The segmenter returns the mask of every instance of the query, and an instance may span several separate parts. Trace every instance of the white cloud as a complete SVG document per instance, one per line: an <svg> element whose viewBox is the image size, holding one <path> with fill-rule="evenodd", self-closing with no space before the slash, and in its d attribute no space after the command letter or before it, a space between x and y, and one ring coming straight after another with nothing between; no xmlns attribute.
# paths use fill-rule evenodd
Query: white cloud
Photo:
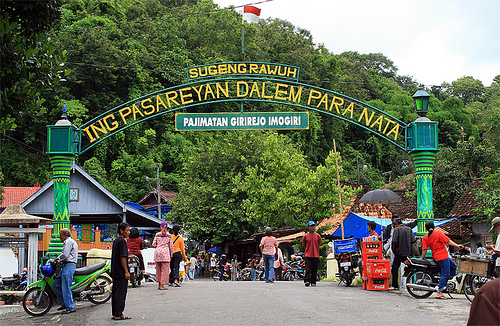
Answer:
<svg viewBox="0 0 500 326"><path fill-rule="evenodd" d="M428 85L439 85L442 81L451 82L465 75L471 75L488 86L496 75L500 75L500 0L439 0L401 1L391 0L379 1L355 0L342 2L327 0L275 0L255 6L262 8L261 18L273 17L287 20L296 26L311 31L314 42L324 44L330 51L337 54L347 51L356 51L360 53L382 53L394 62L402 75L412 75L418 82ZM213 0L222 7L247 4L250 1Z"/></svg>

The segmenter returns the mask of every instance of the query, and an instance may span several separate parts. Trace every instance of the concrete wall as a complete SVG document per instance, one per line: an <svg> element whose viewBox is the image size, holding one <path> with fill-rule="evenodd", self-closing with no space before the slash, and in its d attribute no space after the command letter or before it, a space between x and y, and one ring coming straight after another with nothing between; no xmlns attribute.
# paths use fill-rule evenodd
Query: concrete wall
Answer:
<svg viewBox="0 0 500 326"><path fill-rule="evenodd" d="M11 277L12 275L13 274L18 272L18 260L15 256L11 248L0 248L0 275L3 277Z"/></svg>

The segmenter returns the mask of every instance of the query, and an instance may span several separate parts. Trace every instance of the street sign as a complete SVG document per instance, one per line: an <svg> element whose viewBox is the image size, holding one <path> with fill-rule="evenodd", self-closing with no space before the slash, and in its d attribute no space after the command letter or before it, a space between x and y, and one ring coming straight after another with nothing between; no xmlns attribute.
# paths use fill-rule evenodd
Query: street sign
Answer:
<svg viewBox="0 0 500 326"><path fill-rule="evenodd" d="M28 239L25 237L16 238L14 237L9 237L1 236L0 239L0 248L27 248L28 246Z"/></svg>
<svg viewBox="0 0 500 326"><path fill-rule="evenodd" d="M252 112L250 113L177 113L175 117L175 127L177 131L188 131L201 130L205 131L210 130L298 130L309 129L309 117L308 112Z"/></svg>

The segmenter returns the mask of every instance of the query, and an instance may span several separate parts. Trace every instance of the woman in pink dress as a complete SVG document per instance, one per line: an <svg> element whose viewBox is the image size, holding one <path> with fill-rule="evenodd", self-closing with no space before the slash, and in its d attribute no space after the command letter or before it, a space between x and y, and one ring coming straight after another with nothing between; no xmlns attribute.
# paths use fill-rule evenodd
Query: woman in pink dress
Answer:
<svg viewBox="0 0 500 326"><path fill-rule="evenodd" d="M170 263L171 257L173 253L173 243L170 235L167 231L167 222L161 222L161 231L156 234L152 244L152 246L156 248L154 254L154 260L156 264L156 280L159 284L158 289L161 290L168 290L164 285L168 283L169 275Z"/></svg>

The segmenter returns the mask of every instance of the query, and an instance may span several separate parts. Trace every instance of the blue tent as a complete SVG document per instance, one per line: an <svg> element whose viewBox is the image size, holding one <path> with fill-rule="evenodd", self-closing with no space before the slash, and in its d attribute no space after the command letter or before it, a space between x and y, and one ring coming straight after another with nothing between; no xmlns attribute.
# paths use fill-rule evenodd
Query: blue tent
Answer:
<svg viewBox="0 0 500 326"><path fill-rule="evenodd" d="M381 225L385 229L390 223L391 225L391 220L372 217L362 215L351 212L348 216L344 221L344 237L347 238L352 237L360 239L369 235L367 228L367 223L370 221L374 221L376 224L376 232L381 236ZM338 237L342 237L342 232L340 224L337 230L331 236ZM454 219L448 219L450 220L435 221L435 227L451 221ZM415 233L417 232L417 226L411 230Z"/></svg>

